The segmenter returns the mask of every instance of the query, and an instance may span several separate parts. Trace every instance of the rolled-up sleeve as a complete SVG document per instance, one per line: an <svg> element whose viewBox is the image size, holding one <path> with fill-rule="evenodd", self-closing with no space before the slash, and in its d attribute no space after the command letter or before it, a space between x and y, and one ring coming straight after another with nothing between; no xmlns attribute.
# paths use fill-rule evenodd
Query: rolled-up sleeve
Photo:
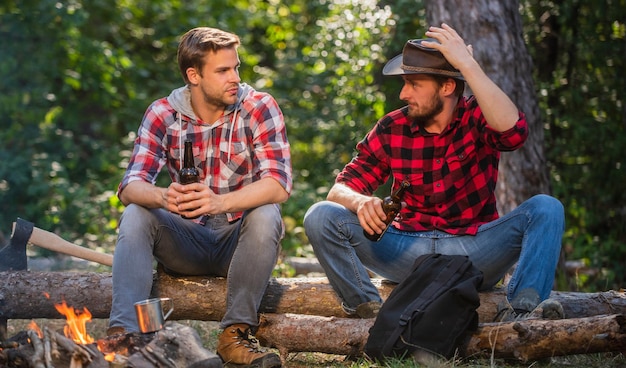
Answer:
<svg viewBox="0 0 626 368"><path fill-rule="evenodd" d="M255 136L255 155L258 160L259 174L260 178L270 177L278 181L287 193L291 193L292 187L292 167L290 151L290 145L288 141L284 117L277 103L269 94L265 94L264 96L252 113L253 118L257 120Z"/></svg>
<svg viewBox="0 0 626 368"><path fill-rule="evenodd" d="M154 184L160 171L166 162L166 151L163 144L166 137L166 131L164 124L160 123L159 110L158 102L156 102L149 107L144 115L135 140L132 154L125 173L118 187L117 195L120 195L122 191L130 182L137 181L144 181Z"/></svg>

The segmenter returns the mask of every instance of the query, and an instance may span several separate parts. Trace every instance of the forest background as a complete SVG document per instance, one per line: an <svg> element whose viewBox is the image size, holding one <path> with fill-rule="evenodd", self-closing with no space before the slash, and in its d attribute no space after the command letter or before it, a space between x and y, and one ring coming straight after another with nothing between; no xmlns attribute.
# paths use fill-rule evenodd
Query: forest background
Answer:
<svg viewBox="0 0 626 368"><path fill-rule="evenodd" d="M286 118L294 168L294 192L282 208L287 230L282 254L312 256L302 226L302 217L310 205L324 198L338 171L353 155L355 145L384 113L401 106L399 79L381 77L383 63L400 52L407 39L423 37L434 2L415 0L384 1L362 0L238 0L234 1L200 0L68 0L1 0L0 11L0 247L8 241L12 224L19 216L82 246L110 253L114 251L117 221L124 208L114 194L132 149L132 143L143 113L151 102L183 84L175 60L178 37L195 26L212 26L235 32L243 39L240 51L242 80L276 97ZM523 162L525 156L509 156L511 164L501 170L504 177L520 177L519 186L533 189L516 193L518 203L534 192L547 192L557 197L565 205L567 222L557 289L589 291L622 288L626 279L626 153L626 107L624 100L626 69L626 0L558 0L484 1L471 2L484 7L512 6L521 21L520 36L525 47L515 49L532 60L531 72L523 74L516 62L503 63L493 72L527 79L533 88L529 95L537 104L539 135L532 147L540 147L537 162ZM465 14L467 2L456 0L458 7L449 8L452 26L477 14ZM565 273L564 261L580 261L581 268L573 276ZM499 58L498 50L482 47L483 60ZM512 30L478 29L496 38ZM290 271L283 263L276 272L287 276ZM158 180L166 186L170 177L164 172ZM384 196L388 186L377 193Z"/></svg>

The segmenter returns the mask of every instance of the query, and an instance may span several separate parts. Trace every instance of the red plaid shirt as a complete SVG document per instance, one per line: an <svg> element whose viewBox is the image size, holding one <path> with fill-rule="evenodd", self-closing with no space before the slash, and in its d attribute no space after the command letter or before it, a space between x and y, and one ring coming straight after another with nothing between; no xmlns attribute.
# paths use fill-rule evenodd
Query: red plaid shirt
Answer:
<svg viewBox="0 0 626 368"><path fill-rule="evenodd" d="M404 231L424 231L438 229L454 235L476 234L479 225L498 219L495 193L500 151L512 151L522 146L528 135L527 122L522 112L514 128L504 132L497 132L488 126L474 97L460 99L457 108L457 118L440 134L430 134L407 118L407 106L392 112L383 117L362 141L357 144L358 153L336 178L336 182L344 184L358 192L370 195L391 176L395 179L394 190L403 179L408 179L411 184L403 197L407 205L401 212L401 221L394 222L395 227Z"/></svg>
<svg viewBox="0 0 626 368"><path fill-rule="evenodd" d="M159 172L166 165L171 179L177 182L181 159L184 148L179 144L186 139L192 140L195 164L200 170L201 181L208 185L215 193L222 194L235 191L248 184L266 177L275 178L289 194L292 187L292 174L290 148L287 138L283 115L277 103L270 95L247 88L245 96L241 97L234 130L231 138L232 119L235 112L234 105L229 106L220 120L212 124L193 120L174 110L166 98L162 98L152 103L145 113L136 138L133 152L125 174L118 188L119 194L129 182L137 180L155 183ZM229 220L238 219L242 213L228 214ZM181 130L183 135L179 140Z"/></svg>

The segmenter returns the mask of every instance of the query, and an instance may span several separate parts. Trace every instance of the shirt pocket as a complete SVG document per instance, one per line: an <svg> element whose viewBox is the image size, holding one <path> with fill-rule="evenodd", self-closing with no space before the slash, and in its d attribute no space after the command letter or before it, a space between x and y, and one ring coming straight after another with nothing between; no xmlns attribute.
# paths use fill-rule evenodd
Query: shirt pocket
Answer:
<svg viewBox="0 0 626 368"><path fill-rule="evenodd" d="M224 179L228 181L231 185L237 182L237 178L250 173L252 162L250 148L243 142L231 142L230 147L230 151L228 142L220 142L220 158L222 169L220 172L220 176Z"/></svg>
<svg viewBox="0 0 626 368"><path fill-rule="evenodd" d="M454 151L446 156L446 161L448 169L444 174L444 181L447 189L452 186L458 189L463 187L468 183L472 181L478 170L477 152L474 144L468 144Z"/></svg>
<svg viewBox="0 0 626 368"><path fill-rule="evenodd" d="M405 192L403 199L407 204L412 207L412 210L416 210L416 206L420 206L423 204L425 197L432 195L432 187L425 185L424 180L424 175L421 171L419 172L414 172L405 176L404 179L408 181L410 185ZM400 182L399 178L395 178L396 182Z"/></svg>

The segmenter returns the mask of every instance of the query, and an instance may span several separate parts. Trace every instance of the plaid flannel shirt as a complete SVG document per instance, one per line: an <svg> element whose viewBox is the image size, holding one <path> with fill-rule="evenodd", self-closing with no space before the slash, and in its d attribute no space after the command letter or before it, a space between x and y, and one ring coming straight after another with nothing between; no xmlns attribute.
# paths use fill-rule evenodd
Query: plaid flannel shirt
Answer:
<svg viewBox="0 0 626 368"><path fill-rule="evenodd" d="M290 148L287 138L283 115L277 103L270 94L256 91L249 87L244 90L245 95L239 99L236 122L231 124L236 105L228 106L222 118L212 124L194 120L175 111L165 97L152 103L145 113L136 138L132 155L125 174L118 188L118 194L132 181L141 180L154 184L161 169L166 166L172 181L177 181L184 147L184 139L190 139L193 143L194 161L200 172L201 180L217 194L222 194L234 191L257 180L268 177L275 179L290 194L292 186L292 174ZM227 214L230 221L241 218L242 212Z"/></svg>
<svg viewBox="0 0 626 368"><path fill-rule="evenodd" d="M520 112L519 118L514 127L504 132L497 132L488 126L474 97L460 99L455 120L440 134L430 134L407 118L408 106L385 115L361 142L357 143L357 154L336 178L336 183L342 183L358 192L370 195L391 176L394 180L394 190L404 178L412 184L405 193L404 200L408 205L400 212L401 221L394 222L395 227L404 231L416 231L441 230L454 235L476 234L479 225L498 219L495 194L500 151L512 151L522 146L528 135L528 128L524 114Z"/></svg>

